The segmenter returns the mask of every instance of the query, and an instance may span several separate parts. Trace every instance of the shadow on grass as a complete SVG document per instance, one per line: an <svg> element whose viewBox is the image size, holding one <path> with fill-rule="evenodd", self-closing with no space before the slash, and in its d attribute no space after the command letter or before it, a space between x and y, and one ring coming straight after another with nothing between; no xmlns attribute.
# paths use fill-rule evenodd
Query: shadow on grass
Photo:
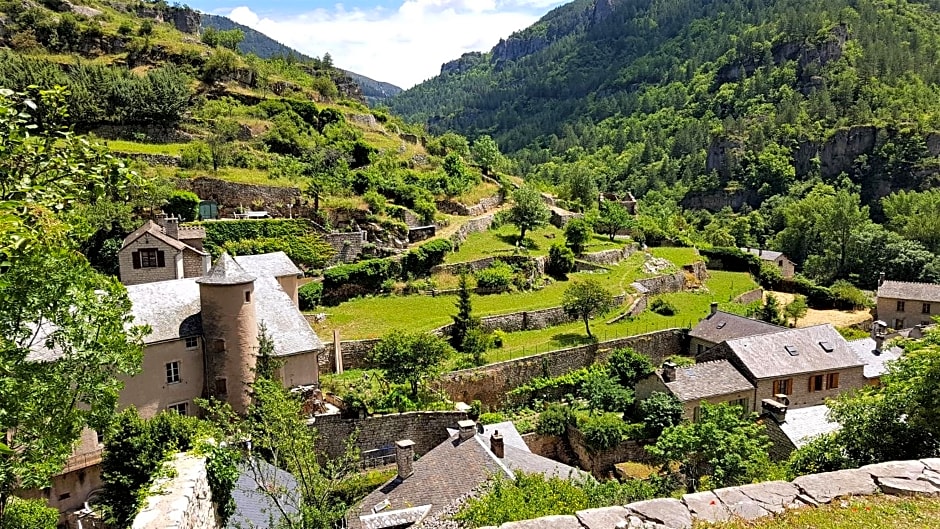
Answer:
<svg viewBox="0 0 940 529"><path fill-rule="evenodd" d="M552 340L553 342L563 346L574 346L588 344L594 341L585 334L569 333L560 333L552 336Z"/></svg>

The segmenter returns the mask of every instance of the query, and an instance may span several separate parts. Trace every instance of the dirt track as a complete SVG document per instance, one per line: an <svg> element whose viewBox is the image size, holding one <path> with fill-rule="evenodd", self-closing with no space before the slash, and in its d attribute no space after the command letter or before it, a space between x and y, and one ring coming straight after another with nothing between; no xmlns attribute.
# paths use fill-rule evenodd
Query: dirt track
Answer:
<svg viewBox="0 0 940 529"><path fill-rule="evenodd" d="M809 309L804 317L798 321L797 327L805 327L829 323L836 327L846 327L866 322L872 320L872 316L869 310L851 311L827 310L821 310ZM765 296L773 294L783 307L794 300L794 294L778 292L765 292Z"/></svg>

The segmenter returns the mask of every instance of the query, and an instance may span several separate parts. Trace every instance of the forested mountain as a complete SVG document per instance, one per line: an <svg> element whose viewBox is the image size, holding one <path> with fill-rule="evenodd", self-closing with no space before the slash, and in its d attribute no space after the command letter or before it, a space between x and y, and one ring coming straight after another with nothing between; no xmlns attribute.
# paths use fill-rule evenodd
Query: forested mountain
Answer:
<svg viewBox="0 0 940 529"><path fill-rule="evenodd" d="M246 54L250 53L266 59L278 56L293 56L303 61L310 61L310 57L283 44L254 29L235 22L225 17L216 15L202 14L202 27L207 28L214 28L221 31L240 29L244 34L244 38L238 46L239 51ZM363 95L370 104L380 103L401 92L401 88L392 84L375 80L360 74L346 70L347 74L360 86Z"/></svg>
<svg viewBox="0 0 940 529"><path fill-rule="evenodd" d="M860 186L864 203L872 203L893 189L929 187L937 178L940 137L933 132L940 127L940 19L936 1L871 0L577 0L551 12L533 26L510 36L485 54L469 54L443 67L440 75L391 99L391 109L414 120L427 122L432 131L454 130L472 136L490 133L515 158L524 174L554 184L563 183L572 173L589 167L602 188L629 189L640 195L654 188L680 189L686 204L716 209L728 204L757 206L765 199L784 192L795 182L816 176L833 183L844 173Z"/></svg>

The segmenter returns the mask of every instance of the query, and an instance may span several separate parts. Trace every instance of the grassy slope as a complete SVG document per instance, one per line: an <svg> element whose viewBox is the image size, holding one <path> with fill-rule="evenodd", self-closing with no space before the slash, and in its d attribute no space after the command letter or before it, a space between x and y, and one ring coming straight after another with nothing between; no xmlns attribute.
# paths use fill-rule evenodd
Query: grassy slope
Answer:
<svg viewBox="0 0 940 529"><path fill-rule="evenodd" d="M693 529L898 529L919 529L940 527L940 498L917 498L903 499L887 496L874 496L821 507L790 511L783 515L767 519L748 522L738 520L719 524L696 523Z"/></svg>
<svg viewBox="0 0 940 529"><path fill-rule="evenodd" d="M518 228L510 223L497 228L470 235L460 247L459 251L449 254L446 258L445 263L457 263L475 260L487 257L511 254L515 248L515 242L519 234ZM550 247L557 243L564 244L564 231L550 225L528 232L527 239L533 242L528 254L535 256L547 255ZM623 242L610 242L608 238L596 235L587 246L585 251L590 252L623 247Z"/></svg>

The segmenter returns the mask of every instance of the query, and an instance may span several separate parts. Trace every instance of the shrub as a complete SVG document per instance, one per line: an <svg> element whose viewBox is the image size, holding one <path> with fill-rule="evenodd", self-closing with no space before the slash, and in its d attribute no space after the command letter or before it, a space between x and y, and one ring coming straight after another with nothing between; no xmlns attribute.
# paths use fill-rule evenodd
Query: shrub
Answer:
<svg viewBox="0 0 940 529"><path fill-rule="evenodd" d="M807 443L791 453L787 463L788 479L793 479L801 475L821 473L857 467L858 465L851 460L845 452L843 443L839 442L838 433L828 433L816 436Z"/></svg>
<svg viewBox="0 0 940 529"><path fill-rule="evenodd" d="M145 19L139 27L138 31L138 35L143 36L148 36L152 34L154 28L153 23L149 20Z"/></svg>
<svg viewBox="0 0 940 529"><path fill-rule="evenodd" d="M293 237L300 237L316 232L313 225L308 219L263 219L259 220L240 220L221 222L210 222L198 223L206 230L205 247L210 253L217 254L221 252L222 248L227 242L251 239Z"/></svg>
<svg viewBox="0 0 940 529"><path fill-rule="evenodd" d="M314 310L321 300L323 291L323 287L322 283L316 282L312 282L302 286L298 290L298 299L301 311L307 311Z"/></svg>
<svg viewBox="0 0 940 529"><path fill-rule="evenodd" d="M623 387L634 387L638 381L645 378L654 372L654 368L649 359L631 348L621 348L613 351L607 365L607 369L611 375L616 378Z"/></svg>
<svg viewBox="0 0 940 529"><path fill-rule="evenodd" d="M638 415L644 426L644 433L647 438L657 438L665 428L678 424L682 420L683 408L682 404L674 395L661 392L654 392L645 400L638 405Z"/></svg>
<svg viewBox="0 0 940 529"><path fill-rule="evenodd" d="M872 306L871 299L860 289L849 282L844 280L838 280L829 289L837 308L857 310Z"/></svg>
<svg viewBox="0 0 940 529"><path fill-rule="evenodd" d="M488 267L475 273L475 276L478 287L496 290L507 290L512 283L515 273L511 266L501 261L495 261Z"/></svg>
<svg viewBox="0 0 940 529"><path fill-rule="evenodd" d="M583 434L586 442L591 449L598 450L604 450L612 448L616 446L623 440L626 428L626 424L617 413L606 413L599 415L594 415L590 416L579 424L579 428Z"/></svg>
<svg viewBox="0 0 940 529"><path fill-rule="evenodd" d="M335 249L321 237L315 234L301 236L267 237L226 242L222 248L234 255L255 255L282 251L296 264L302 268L308 269L321 268L336 254Z"/></svg>
<svg viewBox="0 0 940 529"><path fill-rule="evenodd" d="M480 366L485 364L485 354L488 349L492 347L494 341L491 335L487 334L484 330L478 327L473 327L467 331L461 344L460 351L471 359L472 367Z"/></svg>
<svg viewBox="0 0 940 529"><path fill-rule="evenodd" d="M473 400L470 405L470 409L468 412L468 418L471 420L478 420L482 412L482 402L479 400Z"/></svg>
<svg viewBox="0 0 940 529"><path fill-rule="evenodd" d="M401 274L401 263L387 259L371 259L352 264L336 266L325 271L323 285L326 294L323 298L324 304L336 304L352 298L348 297L350 292L379 292L384 281L390 278L398 278ZM341 289L347 286L356 287L345 292Z"/></svg>
<svg viewBox="0 0 940 529"><path fill-rule="evenodd" d="M678 309L674 305L667 301L662 298L655 298L650 305L650 310L655 313L666 316L672 316L678 313Z"/></svg>
<svg viewBox="0 0 940 529"><path fill-rule="evenodd" d="M565 226L564 232L565 240L565 245L569 248L576 254L580 255L593 235L593 231L589 222L583 219L577 218L568 222Z"/></svg>
<svg viewBox="0 0 940 529"><path fill-rule="evenodd" d="M403 273L416 277L427 275L433 267L443 263L447 254L453 250L452 243L446 239L436 239L421 245L405 254L402 260Z"/></svg>
<svg viewBox="0 0 940 529"><path fill-rule="evenodd" d="M478 422L483 425L495 424L506 421L506 417L502 413L498 412L493 412L489 413L482 413L479 418Z"/></svg>
<svg viewBox="0 0 940 529"><path fill-rule="evenodd" d="M575 419L573 414L569 406L555 403L551 405L539 415L536 427L536 432L543 435L561 436L565 434L567 425L574 423Z"/></svg>
<svg viewBox="0 0 940 529"><path fill-rule="evenodd" d="M609 374L601 370L595 370L583 383L581 389L581 396L586 399L591 410L609 412L624 412L633 402L633 392L619 384L617 380L611 378Z"/></svg>
<svg viewBox="0 0 940 529"><path fill-rule="evenodd" d="M373 214L380 215L384 213L386 208L386 198L374 190L370 190L361 196L369 207L370 210Z"/></svg>
<svg viewBox="0 0 940 529"><path fill-rule="evenodd" d="M162 208L166 214L175 216L184 222L192 221L196 219L199 213L199 205L200 199L195 193L181 190L176 190L170 196L166 203Z"/></svg>
<svg viewBox="0 0 940 529"><path fill-rule="evenodd" d="M48 506L44 500L34 499L22 499L12 496L4 511L4 529L56 529L59 515L57 510Z"/></svg>
<svg viewBox="0 0 940 529"><path fill-rule="evenodd" d="M199 141L193 141L184 147L181 153L180 167L186 169L202 169L211 167L212 156L210 148L205 142Z"/></svg>
<svg viewBox="0 0 940 529"><path fill-rule="evenodd" d="M575 253L569 248L560 244L554 244L549 250L548 260L546 264L546 272L554 277L563 278L569 273L575 271Z"/></svg>

